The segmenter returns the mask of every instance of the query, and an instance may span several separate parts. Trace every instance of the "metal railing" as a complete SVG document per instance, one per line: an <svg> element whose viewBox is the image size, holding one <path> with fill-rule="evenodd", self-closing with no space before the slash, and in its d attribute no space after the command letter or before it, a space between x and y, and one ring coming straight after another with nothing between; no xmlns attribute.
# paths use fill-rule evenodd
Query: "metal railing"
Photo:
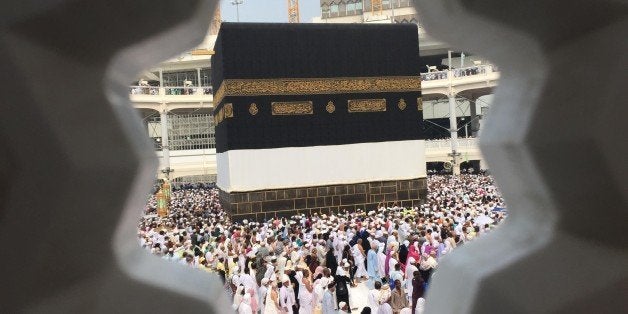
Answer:
<svg viewBox="0 0 628 314"><path fill-rule="evenodd" d="M440 140L425 140L425 148L438 149L447 149L451 148L451 144L450 139L444 139ZM458 138L458 148L478 148L478 138Z"/></svg>
<svg viewBox="0 0 628 314"><path fill-rule="evenodd" d="M491 70L488 65L483 65L479 66L474 66L461 68L457 69L453 69L454 78L456 78L468 76L479 75L488 73Z"/></svg>
<svg viewBox="0 0 628 314"><path fill-rule="evenodd" d="M200 183L207 184L214 184L217 180L217 174L202 174L200 175L194 175L178 177L172 180L172 184L177 188L181 188L187 184L196 184Z"/></svg>
<svg viewBox="0 0 628 314"><path fill-rule="evenodd" d="M130 94L155 95L159 95L159 87L157 86L130 86L129 89Z"/></svg>
<svg viewBox="0 0 628 314"><path fill-rule="evenodd" d="M161 88L157 86L129 86L129 93L135 95L212 95L212 87L208 86L196 87L198 86L187 87L183 86L165 87Z"/></svg>
<svg viewBox="0 0 628 314"><path fill-rule="evenodd" d="M486 65L482 65L460 68L452 70L453 74L453 78L459 78L463 77L479 75L483 75L494 72L498 72L497 66L490 64ZM421 73L421 78L423 81L442 80L448 79L448 69L443 71L438 71L425 73Z"/></svg>
<svg viewBox="0 0 628 314"><path fill-rule="evenodd" d="M440 80L447 79L448 77L448 71L435 71L437 72L421 73L421 80L423 81Z"/></svg>
<svg viewBox="0 0 628 314"><path fill-rule="evenodd" d="M168 123L168 144L171 151L187 150L210 149L215 148L215 128L212 114L183 114L179 115L173 114L169 114L167 119ZM154 117L148 120L148 135L153 138L156 150L162 150L161 135L161 121L160 117Z"/></svg>
<svg viewBox="0 0 628 314"><path fill-rule="evenodd" d="M198 87L188 86L187 87L183 86L177 86L173 87L164 87L165 93L165 95L207 95L212 94L212 88L209 86Z"/></svg>

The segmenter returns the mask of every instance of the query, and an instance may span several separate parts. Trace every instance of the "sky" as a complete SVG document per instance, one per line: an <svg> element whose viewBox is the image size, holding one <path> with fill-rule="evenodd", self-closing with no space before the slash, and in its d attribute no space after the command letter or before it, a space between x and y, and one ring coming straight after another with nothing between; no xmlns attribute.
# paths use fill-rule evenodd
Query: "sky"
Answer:
<svg viewBox="0 0 628 314"><path fill-rule="evenodd" d="M238 0L244 3L239 6L240 22L288 22L287 0ZM320 0L299 0L300 18L300 22L311 22L313 17L320 16ZM236 6L231 4L235 0L221 0L221 13L223 21L233 22L237 22Z"/></svg>

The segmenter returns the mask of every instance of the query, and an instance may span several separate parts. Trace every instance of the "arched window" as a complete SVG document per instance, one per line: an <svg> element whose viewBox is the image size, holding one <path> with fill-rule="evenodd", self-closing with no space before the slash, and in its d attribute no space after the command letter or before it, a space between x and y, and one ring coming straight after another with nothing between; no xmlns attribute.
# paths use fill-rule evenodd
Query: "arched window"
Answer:
<svg viewBox="0 0 628 314"><path fill-rule="evenodd" d="M362 0L358 0L356 1L355 2L355 13L357 14L361 14L363 13L363 9L364 5Z"/></svg>
<svg viewBox="0 0 628 314"><path fill-rule="evenodd" d="M321 17L324 18L329 18L330 13L330 9L328 4L326 2L321 5Z"/></svg>
<svg viewBox="0 0 628 314"><path fill-rule="evenodd" d="M346 5L346 15L352 15L356 14L356 3L350 0L349 0L347 4Z"/></svg>
<svg viewBox="0 0 628 314"><path fill-rule="evenodd" d="M330 16L333 17L337 17L339 14L339 5L336 3L332 2L330 5Z"/></svg>

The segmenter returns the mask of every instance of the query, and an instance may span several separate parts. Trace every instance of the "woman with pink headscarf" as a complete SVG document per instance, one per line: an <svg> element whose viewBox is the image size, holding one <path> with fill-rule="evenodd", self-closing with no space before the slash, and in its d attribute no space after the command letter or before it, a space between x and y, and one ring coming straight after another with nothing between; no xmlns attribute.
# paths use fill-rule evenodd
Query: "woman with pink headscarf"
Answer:
<svg viewBox="0 0 628 314"><path fill-rule="evenodd" d="M322 266L317 266L312 276L312 279L315 280L316 280L319 274L323 274L323 270L326 268Z"/></svg>
<svg viewBox="0 0 628 314"><path fill-rule="evenodd" d="M256 293L254 289L250 288L249 290L248 288L248 293L250 296L249 304L253 312L253 313L257 313L257 311L259 307L259 305L257 301Z"/></svg>
<svg viewBox="0 0 628 314"><path fill-rule="evenodd" d="M420 253L418 248L418 244L415 240L412 245L410 245L408 252L406 266L406 268L409 263L408 262L410 258L414 258L415 261L418 262L420 261Z"/></svg>
<svg viewBox="0 0 628 314"><path fill-rule="evenodd" d="M241 301L238 306L238 314L251 314L256 313L256 309L251 306L252 300L251 295L247 293L243 297Z"/></svg>

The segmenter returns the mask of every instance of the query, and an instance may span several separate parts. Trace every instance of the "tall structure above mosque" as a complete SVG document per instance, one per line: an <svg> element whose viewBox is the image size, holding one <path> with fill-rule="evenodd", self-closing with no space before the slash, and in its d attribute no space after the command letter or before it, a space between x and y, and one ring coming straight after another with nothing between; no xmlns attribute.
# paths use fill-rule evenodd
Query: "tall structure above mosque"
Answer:
<svg viewBox="0 0 628 314"><path fill-rule="evenodd" d="M445 43L438 41L427 34L423 28L419 15L413 4L413 0L320 0L320 15L312 19L312 23L355 23L378 24L414 24L418 26L419 42L419 46L422 57L431 56L438 56L436 59L440 65L440 60L446 57L447 52L451 47Z"/></svg>
<svg viewBox="0 0 628 314"><path fill-rule="evenodd" d="M320 0L321 16L319 21L315 20L315 22L327 22L331 23L344 22L360 23L361 22L374 22L383 23L387 22L402 23L411 23L418 24L419 19L411 0Z"/></svg>
<svg viewBox="0 0 628 314"><path fill-rule="evenodd" d="M299 23L300 21L299 7L299 3L298 0L287 0L288 8L288 22L291 23Z"/></svg>
<svg viewBox="0 0 628 314"><path fill-rule="evenodd" d="M219 5L217 5L215 11L213 15L212 21L210 25L209 35L217 35L219 31L221 22L222 22L221 14L221 10Z"/></svg>

